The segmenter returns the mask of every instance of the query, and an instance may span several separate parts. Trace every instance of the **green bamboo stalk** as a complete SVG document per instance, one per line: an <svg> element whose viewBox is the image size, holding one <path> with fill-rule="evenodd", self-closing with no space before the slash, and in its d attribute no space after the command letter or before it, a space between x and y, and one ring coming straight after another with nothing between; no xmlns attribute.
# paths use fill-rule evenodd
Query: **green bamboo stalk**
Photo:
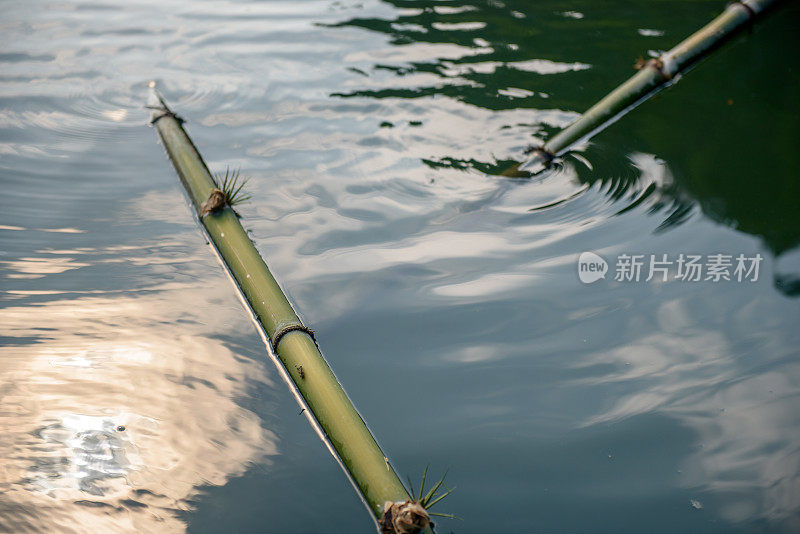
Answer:
<svg viewBox="0 0 800 534"><path fill-rule="evenodd" d="M728 5L724 12L698 31L669 51L646 63L639 72L615 89L581 116L540 147L533 149L530 158L519 166L519 170L535 174L547 168L555 157L563 155L576 143L587 140L661 89L674 83L679 76L743 29L753 20L783 0L742 0ZM515 174L513 169L505 174Z"/></svg>
<svg viewBox="0 0 800 534"><path fill-rule="evenodd" d="M386 502L405 502L410 496L320 352L310 330L305 327L244 230L232 208L225 203L215 211L208 212L206 201L212 198L217 186L201 156L181 125L181 120L172 112L158 93L153 88L147 104L152 111L152 121L194 207L197 215L220 258L237 284L256 321L260 326L271 355L277 357L276 364L308 415L311 422L346 472L376 519L381 519Z"/></svg>

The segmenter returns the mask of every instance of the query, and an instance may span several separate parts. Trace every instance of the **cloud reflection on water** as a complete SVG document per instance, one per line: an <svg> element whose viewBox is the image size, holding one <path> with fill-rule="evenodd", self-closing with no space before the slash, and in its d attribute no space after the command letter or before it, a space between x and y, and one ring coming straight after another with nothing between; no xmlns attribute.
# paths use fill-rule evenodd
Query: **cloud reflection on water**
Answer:
<svg viewBox="0 0 800 534"><path fill-rule="evenodd" d="M800 380L800 366L791 350L791 340L763 319L769 306L764 299L756 298L747 305L703 325L703 306L689 298L665 300L658 307L654 318L659 330L640 336L624 334L618 347L605 352L587 355L581 367L607 370L578 381L583 384L615 391L615 401L587 418L582 424L586 427L616 422L646 414L663 414L692 429L698 438L684 462L681 478L682 485L721 496L718 512L723 519L735 523L761 517L773 521L792 521L800 510L800 415L797 409L800 399L795 386ZM749 355L746 347L755 343L763 347L759 359ZM740 333L756 322L761 323L764 334ZM634 332L643 325L635 320L627 326Z"/></svg>
<svg viewBox="0 0 800 534"><path fill-rule="evenodd" d="M185 304L195 299L212 299L229 290L226 279L208 293L187 287L131 296L79 296L35 306L11 306L0 311L7 335L14 335L17 342L0 347L0 382L3 402L0 411L0 455L5 459L0 476L0 514L17 526L61 532L179 532L185 527L177 512L191 507L189 501L203 485L221 485L245 472L251 464L269 465L269 457L277 454L277 436L263 427L260 417L236 403L254 383L272 384L264 365L236 355L225 343L203 331L203 317L191 316ZM181 329L170 324L180 316Z"/></svg>

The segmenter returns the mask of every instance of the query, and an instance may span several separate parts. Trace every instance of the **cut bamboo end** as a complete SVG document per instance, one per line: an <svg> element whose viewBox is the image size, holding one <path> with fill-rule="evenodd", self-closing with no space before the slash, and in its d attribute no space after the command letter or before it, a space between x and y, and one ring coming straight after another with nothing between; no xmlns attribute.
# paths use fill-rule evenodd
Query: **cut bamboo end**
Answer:
<svg viewBox="0 0 800 534"><path fill-rule="evenodd" d="M307 408L313 426L343 468L371 512L376 524L383 515L385 502L405 502L410 496L322 355L311 332L299 318L218 187L199 152L183 128L182 121L167 105L152 85L146 106L152 110L151 124L156 128L168 155L193 205L195 212L209 239L251 312L268 345L270 354L303 408ZM421 532L433 532L428 527Z"/></svg>
<svg viewBox="0 0 800 534"><path fill-rule="evenodd" d="M518 169L535 175L549 168L555 157L562 156L576 144L586 141L663 88L672 84L684 73L771 8L786 0L742 0L730 3L722 14L669 51L649 61L631 78L619 86L542 146L536 148L530 156Z"/></svg>
<svg viewBox="0 0 800 534"><path fill-rule="evenodd" d="M409 499L402 502L386 502L384 505L384 512L379 522L382 534L418 534L431 527L432 524L427 510L418 502Z"/></svg>

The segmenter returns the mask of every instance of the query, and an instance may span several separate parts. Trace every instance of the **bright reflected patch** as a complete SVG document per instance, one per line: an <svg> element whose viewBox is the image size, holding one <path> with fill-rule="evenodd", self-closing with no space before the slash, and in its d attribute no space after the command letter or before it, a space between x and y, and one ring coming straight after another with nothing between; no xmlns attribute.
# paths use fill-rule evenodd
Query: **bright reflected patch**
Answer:
<svg viewBox="0 0 800 534"><path fill-rule="evenodd" d="M113 121L117 122L121 122L126 118L128 114L127 110L123 109L118 109L116 110L107 110L102 112L103 116Z"/></svg>

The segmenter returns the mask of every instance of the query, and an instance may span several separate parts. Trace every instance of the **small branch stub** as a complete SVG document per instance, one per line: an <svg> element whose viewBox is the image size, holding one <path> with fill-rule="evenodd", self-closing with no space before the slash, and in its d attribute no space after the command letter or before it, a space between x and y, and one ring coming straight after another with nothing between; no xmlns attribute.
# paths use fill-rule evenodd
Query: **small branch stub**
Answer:
<svg viewBox="0 0 800 534"><path fill-rule="evenodd" d="M403 502L395 502L387 501L384 506L384 512L379 522L381 528L381 532L387 534L417 534L430 527L431 523L429 515L425 508L418 501L407 500Z"/></svg>
<svg viewBox="0 0 800 534"><path fill-rule="evenodd" d="M379 521L382 534L415 534L432 530L433 526L430 516L440 516L455 519L455 515L428 511L432 507L452 493L452 489L439 493L439 489L443 484L447 471L431 489L425 492L425 483L427 479L428 468L426 467L422 477L418 493L414 494L412 482L409 478L410 498L404 501L385 501L384 506L384 511ZM388 459L384 458L388 468Z"/></svg>
<svg viewBox="0 0 800 534"><path fill-rule="evenodd" d="M227 204L226 196L222 191L214 188L206 201L201 204L201 216L205 216L207 214L216 212L223 208Z"/></svg>

